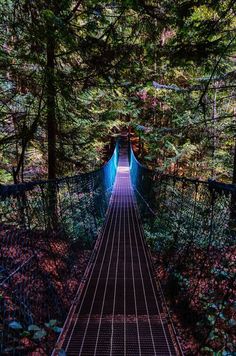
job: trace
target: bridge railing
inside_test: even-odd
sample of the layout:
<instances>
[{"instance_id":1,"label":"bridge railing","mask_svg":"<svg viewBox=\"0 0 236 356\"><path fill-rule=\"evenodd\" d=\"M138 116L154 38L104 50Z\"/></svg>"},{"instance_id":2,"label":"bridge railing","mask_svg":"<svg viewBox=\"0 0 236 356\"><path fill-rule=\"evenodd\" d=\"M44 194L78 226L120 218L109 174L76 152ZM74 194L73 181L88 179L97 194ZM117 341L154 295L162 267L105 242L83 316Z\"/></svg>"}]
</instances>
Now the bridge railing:
<instances>
[{"instance_id":1,"label":"bridge railing","mask_svg":"<svg viewBox=\"0 0 236 356\"><path fill-rule=\"evenodd\" d=\"M49 181L43 181L14 185L0 186L0 241L1 245L0 256L0 355L10 354L25 355L26 349L33 349L43 341L46 355L53 343L52 334L59 332L59 325L63 324L68 310L78 287L80 258L88 259L89 252L80 252L92 248L104 220L115 178L118 161L118 149L118 142L111 158L102 168L90 173ZM47 323L47 335L45 335L45 323Z\"/></svg>"},{"instance_id":2,"label":"bridge railing","mask_svg":"<svg viewBox=\"0 0 236 356\"><path fill-rule=\"evenodd\" d=\"M133 188L143 221L146 238L156 260L156 271L174 311L180 311L184 320L194 331L195 336L203 352L205 347L216 352L220 350L231 352L235 348L233 344L236 306L236 262L235 258L236 248L236 217L235 212L236 186L212 181L202 181L161 174L149 170L138 162L132 150L130 150L130 165Z\"/></svg>"}]
</instances>

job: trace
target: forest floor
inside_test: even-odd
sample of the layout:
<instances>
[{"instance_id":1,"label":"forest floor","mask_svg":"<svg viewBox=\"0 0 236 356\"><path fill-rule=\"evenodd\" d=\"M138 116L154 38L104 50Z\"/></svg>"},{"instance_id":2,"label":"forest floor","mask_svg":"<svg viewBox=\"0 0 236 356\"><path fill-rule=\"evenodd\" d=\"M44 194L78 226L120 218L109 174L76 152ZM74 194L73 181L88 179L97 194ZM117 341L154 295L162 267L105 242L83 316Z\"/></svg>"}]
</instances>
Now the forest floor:
<instances>
[{"instance_id":1,"label":"forest floor","mask_svg":"<svg viewBox=\"0 0 236 356\"><path fill-rule=\"evenodd\" d=\"M66 308L69 312L70 304L72 302L81 282L83 276L88 265L91 254L91 250L81 250L76 252L77 258L73 267L73 273L66 279L65 283L63 290L69 290L72 297L71 301L67 299L65 302L67 303ZM31 346L28 351L27 356L48 356L48 350L53 348L59 335L55 333L48 329L47 330L47 336L43 341L42 339L42 344L38 345L36 344L32 345L32 339L31 342ZM45 344L47 344L47 350L45 350ZM61 328L64 325L60 325ZM25 340L28 341L30 340Z\"/></svg>"},{"instance_id":2,"label":"forest floor","mask_svg":"<svg viewBox=\"0 0 236 356\"><path fill-rule=\"evenodd\" d=\"M235 246L230 246L220 250L213 248L208 251L208 263L204 265L204 270L199 276L196 267L205 256L206 252L200 249L192 251L190 254L192 262L187 259L184 272L180 273L182 279L177 280L170 275L164 261L158 253L152 252L152 256L156 274L156 278L160 281L172 318L173 323L176 329L184 354L189 356L196 355L235 355L236 337L236 310L235 306L236 294L233 277L235 270L236 253ZM224 263L228 268L220 266L220 256L224 255ZM174 260L174 256L169 258Z\"/></svg>"},{"instance_id":3,"label":"forest floor","mask_svg":"<svg viewBox=\"0 0 236 356\"><path fill-rule=\"evenodd\" d=\"M55 236L48 236L39 231L30 236L23 230L4 227L0 233L1 247L0 255L5 274L1 277L5 279L4 288L0 288L0 293L2 300L1 308L1 313L6 313L7 317L6 322L3 326L3 330L6 336L4 339L2 355L10 355L15 348L21 354L32 356L39 355L47 355L49 351L53 348L66 316L77 291L87 266L91 255L91 250L84 250L65 239ZM31 316L31 325L29 323L27 314L19 312L19 301L26 301L27 309ZM12 322L17 323L11 327Z\"/></svg>"},{"instance_id":4,"label":"forest floor","mask_svg":"<svg viewBox=\"0 0 236 356\"><path fill-rule=\"evenodd\" d=\"M185 355L197 355L199 347L198 341L194 338L193 331L190 326L188 328L183 322L183 316L177 308L174 308L170 301L166 296L165 286L163 282L163 278L166 274L163 268L158 264L159 258L159 254L152 252L152 257L155 268L156 278L160 281L166 300L171 315L172 321L177 333L179 340L181 346Z\"/></svg>"}]
</instances>

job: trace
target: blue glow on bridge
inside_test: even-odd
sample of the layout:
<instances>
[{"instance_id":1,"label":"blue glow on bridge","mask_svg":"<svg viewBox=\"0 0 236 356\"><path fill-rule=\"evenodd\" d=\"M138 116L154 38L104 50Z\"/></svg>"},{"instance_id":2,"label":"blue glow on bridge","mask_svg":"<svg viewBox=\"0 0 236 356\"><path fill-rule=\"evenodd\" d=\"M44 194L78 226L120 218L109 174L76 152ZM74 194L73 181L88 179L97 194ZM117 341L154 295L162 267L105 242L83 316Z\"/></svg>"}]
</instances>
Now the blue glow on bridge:
<instances>
[{"instance_id":1,"label":"blue glow on bridge","mask_svg":"<svg viewBox=\"0 0 236 356\"><path fill-rule=\"evenodd\" d=\"M104 165L103 169L104 179L104 183L105 191L109 192L111 193L115 180L116 175L117 171L119 154L119 143L117 142L112 156L108 162Z\"/></svg>"},{"instance_id":2,"label":"blue glow on bridge","mask_svg":"<svg viewBox=\"0 0 236 356\"><path fill-rule=\"evenodd\" d=\"M135 187L137 186L138 178L138 177L140 173L139 168L140 164L137 160L131 147L130 145L129 150L130 168L130 174L131 178L132 186Z\"/></svg>"}]
</instances>

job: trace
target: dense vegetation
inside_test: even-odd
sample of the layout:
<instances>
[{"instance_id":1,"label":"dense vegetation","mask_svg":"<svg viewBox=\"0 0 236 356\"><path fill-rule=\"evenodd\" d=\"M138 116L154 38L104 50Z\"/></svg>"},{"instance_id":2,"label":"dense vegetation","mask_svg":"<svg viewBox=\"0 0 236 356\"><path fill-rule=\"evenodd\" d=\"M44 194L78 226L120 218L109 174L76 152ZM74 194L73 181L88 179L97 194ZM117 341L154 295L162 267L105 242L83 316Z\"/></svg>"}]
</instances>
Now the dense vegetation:
<instances>
[{"instance_id":1,"label":"dense vegetation","mask_svg":"<svg viewBox=\"0 0 236 356\"><path fill-rule=\"evenodd\" d=\"M103 149L109 142L109 135L126 122L130 122L139 129L143 148L141 153L146 161L160 169L191 176L200 176L231 180L233 167L235 78L234 66L235 60L235 1L164 1L160 2L135 0L125 1L47 1L1 1L1 99L1 122L0 131L1 159L0 176L1 182L17 182L39 178L73 175L77 171L90 170L101 164L104 155Z\"/></svg>"},{"instance_id":2,"label":"dense vegetation","mask_svg":"<svg viewBox=\"0 0 236 356\"><path fill-rule=\"evenodd\" d=\"M140 160L152 169L155 176L154 193L154 206L159 215L145 222L145 232L157 262L157 271L173 309L178 309L176 316L187 310L189 319L185 317L184 340L189 337L186 331L190 325L195 338L188 350L214 355L229 355L235 348L235 302L229 293L235 280L234 248L235 224L228 229L231 201L230 196L219 193L212 199L212 191L184 181L167 183L163 191L159 179L159 173L170 173L174 175L236 183L236 157L235 134L236 112L236 75L235 66L236 34L236 4L234 0L125 0L121 1L85 0L0 0L0 185L5 184L57 178L94 170L107 160L114 145L114 138L121 128L127 127L133 135L133 145ZM24 249L15 249L19 241L31 241L27 233L34 231L36 242L33 249L38 265L33 265L33 269L40 272L37 282L43 280L42 275L49 276L50 285L68 312L69 304L62 299L61 279L54 272L58 262L63 263L60 271L70 270L73 288L68 287L73 295L79 282L74 280L74 275L83 272L70 256L81 253L82 265L86 264L88 256L78 251L93 243L101 222L96 223L95 233L91 234L91 218L81 217L85 210L90 215L98 205L98 199L86 209L91 191L82 192L83 185L78 179L76 190L70 187L67 180L58 183L61 188L37 184L22 193L3 195L1 212L11 221L3 220L1 237L6 246L2 251L2 261L10 259L12 270L29 258ZM48 321L38 318L38 325L27 323L22 316L9 325L9 345L16 347L23 336L33 343L19 347L33 349L49 336L48 349L52 347L64 319L56 316L52 307L48 312ZM56 205L63 202L63 196L67 207L61 214L60 234L51 233L51 223L59 209ZM9 288L13 296L17 283L24 281L23 274L32 273L23 271L20 279L17 274ZM82 241L84 245L75 246L71 230ZM38 266L50 254L52 268L48 271L51 264ZM45 220L37 212L44 208L49 213ZM43 286L40 301L43 306L46 287ZM213 220L213 200L217 219ZM69 205L74 213L68 218ZM211 285L212 295L208 293L207 284ZM1 305L4 295L0 295Z\"/></svg>"},{"instance_id":3,"label":"dense vegetation","mask_svg":"<svg viewBox=\"0 0 236 356\"><path fill-rule=\"evenodd\" d=\"M172 311L172 317L175 322L185 355L234 355L236 343L235 332L236 318L236 307L235 302L236 294L235 253L235 215L230 213L233 194L230 194L231 185L224 184L212 181L207 182L168 175L161 175L148 170L133 160L132 165L132 175L147 242L151 249L157 277L161 284Z\"/></svg>"}]
</instances>

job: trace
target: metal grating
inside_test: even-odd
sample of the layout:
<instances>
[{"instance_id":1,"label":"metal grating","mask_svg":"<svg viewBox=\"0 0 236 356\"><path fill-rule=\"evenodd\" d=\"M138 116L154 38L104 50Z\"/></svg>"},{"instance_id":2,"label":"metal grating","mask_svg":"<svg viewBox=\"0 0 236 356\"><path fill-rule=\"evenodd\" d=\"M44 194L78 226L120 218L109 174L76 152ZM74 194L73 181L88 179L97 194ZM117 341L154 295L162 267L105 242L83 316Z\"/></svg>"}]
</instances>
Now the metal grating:
<instances>
[{"instance_id":1,"label":"metal grating","mask_svg":"<svg viewBox=\"0 0 236 356\"><path fill-rule=\"evenodd\" d=\"M131 185L127 152L127 147L123 146L120 153L118 170L115 185L104 226L100 244L89 275L79 301L69 321L69 326L63 338L62 348L68 356L91 355L103 356L108 355L136 355L158 355L162 356L169 355L177 355L162 305L161 296L154 279L141 228L136 205Z\"/></svg>"}]
</instances>

